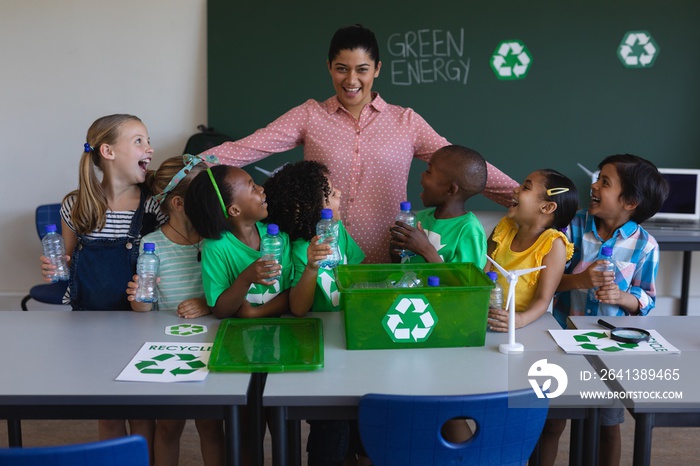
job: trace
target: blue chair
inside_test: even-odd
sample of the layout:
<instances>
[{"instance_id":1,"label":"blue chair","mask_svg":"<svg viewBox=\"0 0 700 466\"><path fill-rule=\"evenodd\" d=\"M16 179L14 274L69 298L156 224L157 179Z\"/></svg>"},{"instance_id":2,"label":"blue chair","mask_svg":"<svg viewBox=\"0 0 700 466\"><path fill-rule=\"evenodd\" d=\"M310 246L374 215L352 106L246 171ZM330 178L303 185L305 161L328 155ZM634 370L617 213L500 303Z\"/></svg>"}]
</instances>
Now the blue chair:
<instances>
[{"instance_id":1,"label":"blue chair","mask_svg":"<svg viewBox=\"0 0 700 466\"><path fill-rule=\"evenodd\" d=\"M89 443L61 446L17 448L0 448L0 466L137 466L149 466L149 453L146 441L142 436L133 435L125 437Z\"/></svg>"},{"instance_id":2,"label":"blue chair","mask_svg":"<svg viewBox=\"0 0 700 466\"><path fill-rule=\"evenodd\" d=\"M21 304L21 309L27 312L27 302L31 299L44 303L51 304L62 304L62 299L67 289L68 282L57 282L55 283L44 283L34 286L30 289L29 294L22 299ZM57 227L57 232L61 234L61 223L60 210L61 204L49 204L37 206L35 215L35 225L40 241L46 233L45 228L47 224L55 224Z\"/></svg>"},{"instance_id":3,"label":"blue chair","mask_svg":"<svg viewBox=\"0 0 700 466\"><path fill-rule=\"evenodd\" d=\"M447 396L410 396L371 394L363 396L360 401L358 418L360 435L365 451L375 466L500 465L525 465L538 441L548 412L548 398L538 399L532 389L520 391L473 395ZM464 443L451 443L443 437L441 430L444 423L453 418L471 419L477 424L473 436Z\"/></svg>"}]
</instances>

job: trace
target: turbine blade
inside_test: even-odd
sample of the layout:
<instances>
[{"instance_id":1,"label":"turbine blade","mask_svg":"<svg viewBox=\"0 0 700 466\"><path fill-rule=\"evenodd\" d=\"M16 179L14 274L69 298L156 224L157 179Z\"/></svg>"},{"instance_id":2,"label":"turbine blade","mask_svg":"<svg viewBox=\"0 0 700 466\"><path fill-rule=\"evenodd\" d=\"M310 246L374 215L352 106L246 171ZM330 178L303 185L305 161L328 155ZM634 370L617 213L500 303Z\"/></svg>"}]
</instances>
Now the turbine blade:
<instances>
[{"instance_id":1,"label":"turbine blade","mask_svg":"<svg viewBox=\"0 0 700 466\"><path fill-rule=\"evenodd\" d=\"M500 265L487 255L486 257L492 264L496 266L496 267L502 274L506 279L509 275L509 272L502 267Z\"/></svg>"},{"instance_id":2,"label":"turbine blade","mask_svg":"<svg viewBox=\"0 0 700 466\"><path fill-rule=\"evenodd\" d=\"M533 268L517 270L513 272L515 275L519 276L530 273L534 271L545 268L547 267L543 265L543 266Z\"/></svg>"}]
</instances>

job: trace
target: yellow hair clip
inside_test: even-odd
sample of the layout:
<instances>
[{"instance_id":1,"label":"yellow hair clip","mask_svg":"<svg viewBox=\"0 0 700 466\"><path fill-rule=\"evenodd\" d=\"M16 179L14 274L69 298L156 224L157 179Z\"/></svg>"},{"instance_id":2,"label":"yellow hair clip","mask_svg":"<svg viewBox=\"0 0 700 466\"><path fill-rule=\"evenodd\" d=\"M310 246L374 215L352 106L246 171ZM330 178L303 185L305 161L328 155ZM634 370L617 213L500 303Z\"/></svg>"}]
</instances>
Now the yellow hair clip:
<instances>
[{"instance_id":1,"label":"yellow hair clip","mask_svg":"<svg viewBox=\"0 0 700 466\"><path fill-rule=\"evenodd\" d=\"M564 193L569 191L569 188L563 187L559 187L561 188L551 188L546 190L546 194L549 196L552 196Z\"/></svg>"}]
</instances>

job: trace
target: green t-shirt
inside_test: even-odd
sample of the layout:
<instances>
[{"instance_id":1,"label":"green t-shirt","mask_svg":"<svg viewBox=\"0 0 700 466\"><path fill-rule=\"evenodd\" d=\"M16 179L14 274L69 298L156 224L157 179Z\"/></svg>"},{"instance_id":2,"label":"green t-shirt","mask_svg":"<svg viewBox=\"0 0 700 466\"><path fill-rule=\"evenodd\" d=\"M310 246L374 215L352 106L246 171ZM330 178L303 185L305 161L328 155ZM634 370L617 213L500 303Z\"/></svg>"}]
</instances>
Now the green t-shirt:
<instances>
[{"instance_id":1,"label":"green t-shirt","mask_svg":"<svg viewBox=\"0 0 700 466\"><path fill-rule=\"evenodd\" d=\"M429 208L416 213L416 221L420 222L427 235L430 242L435 248L444 262L471 262L483 269L486 262L487 238L481 223L473 213L468 212L461 216L448 219L436 219L434 213L436 208ZM416 255L409 258L410 263L425 263L423 256Z\"/></svg>"},{"instance_id":2,"label":"green t-shirt","mask_svg":"<svg viewBox=\"0 0 700 466\"><path fill-rule=\"evenodd\" d=\"M209 306L214 306L218 298L250 264L259 259L260 251L251 248L242 242L233 234L227 230L219 240L206 239L203 244L202 251L202 280L206 299ZM281 292L290 287L293 271L289 238L286 233L280 232L284 247L284 254L282 260L282 274L274 284L269 286L257 284L251 284L245 299L251 304L255 306L267 303ZM259 222L256 225L261 237L266 234L266 225Z\"/></svg>"},{"instance_id":3,"label":"green t-shirt","mask_svg":"<svg viewBox=\"0 0 700 466\"><path fill-rule=\"evenodd\" d=\"M319 268L318 272L316 289L315 290L311 311L339 311L339 294L332 269ZM361 263L366 256L344 227L341 221L339 221L338 240L339 250L342 264L356 264ZM310 242L300 238L292 242L292 258L294 266L294 273L293 286L298 283L308 262L307 251Z\"/></svg>"}]
</instances>

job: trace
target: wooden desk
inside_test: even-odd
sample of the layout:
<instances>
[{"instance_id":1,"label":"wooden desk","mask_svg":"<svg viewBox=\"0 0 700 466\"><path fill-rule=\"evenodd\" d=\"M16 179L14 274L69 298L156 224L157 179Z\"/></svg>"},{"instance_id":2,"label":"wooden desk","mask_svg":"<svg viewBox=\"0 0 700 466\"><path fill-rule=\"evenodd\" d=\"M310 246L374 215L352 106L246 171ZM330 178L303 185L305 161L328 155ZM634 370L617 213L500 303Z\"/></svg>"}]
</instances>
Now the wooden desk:
<instances>
[{"instance_id":1,"label":"wooden desk","mask_svg":"<svg viewBox=\"0 0 700 466\"><path fill-rule=\"evenodd\" d=\"M649 465L651 461L652 431L654 427L679 427L700 426L700 392L696 389L700 378L700 359L697 352L700 348L700 317L692 316L626 316L624 317L606 317L605 320L617 326L630 326L647 329L655 329L670 343L681 351L681 354L645 355L622 354L587 356L593 365L598 371L614 369L619 376L616 380L607 382L612 391L628 394L636 398L624 398L623 403L635 419L634 450L634 466ZM602 329L597 324L598 317L570 317L569 321L576 329ZM667 399L651 398L651 393L655 397L678 392L682 393L682 399ZM643 371L654 370L654 380L649 380L649 376L642 377ZM678 381L674 376L674 369L678 376ZM650 398L644 398L646 392Z\"/></svg>"},{"instance_id":2,"label":"wooden desk","mask_svg":"<svg viewBox=\"0 0 700 466\"><path fill-rule=\"evenodd\" d=\"M204 382L169 383L119 382L114 380L146 341L213 342L220 321L208 316L193 320L180 319L172 313L160 312L141 313L114 311L71 312L67 311L0 311L0 337L5 353L0 391L0 419L109 419L138 418L224 418L227 441L227 465L240 465L240 431L238 409L247 402L250 374L231 374L209 373ZM167 325L196 323L208 326L207 333L186 337L168 336L164 331ZM10 439L16 446L17 438Z\"/></svg>"},{"instance_id":3,"label":"wooden desk","mask_svg":"<svg viewBox=\"0 0 700 466\"><path fill-rule=\"evenodd\" d=\"M551 328L560 328L551 314L547 314L534 323L516 332L516 341L525 344L525 353L510 355L499 353L498 345L507 341L507 334L488 332L485 347L347 351L345 347L342 313L313 313L308 316L321 318L323 322L325 363L322 370L311 372L272 373L268 375L263 394L263 405L273 411L272 428L273 465L299 464L300 456L299 421L303 419L355 419L360 397L368 393L379 393L417 395L449 395L499 392L530 387L527 377L528 367L537 359L548 357L558 361L564 358L573 375L581 367L591 370L584 357L564 354L546 331ZM572 397L569 409L560 409L554 417L581 418L591 415L595 421L586 424L586 429L597 429L597 409L580 408L577 397ZM591 452L597 452L597 435L587 431L584 436L583 461L587 464L595 464L596 458ZM571 380L566 393L576 393L576 380ZM567 396L556 400L566 405Z\"/></svg>"},{"instance_id":4,"label":"wooden desk","mask_svg":"<svg viewBox=\"0 0 700 466\"><path fill-rule=\"evenodd\" d=\"M656 240L659 245L661 251L683 251L682 274L680 305L680 315L687 315L689 295L692 255L692 251L696 251L700 250L700 231L681 230L670 228L656 228L643 224L642 225Z\"/></svg>"}]
</instances>

